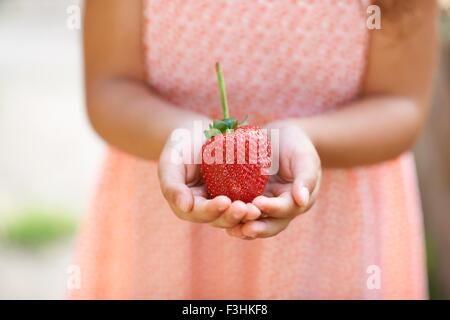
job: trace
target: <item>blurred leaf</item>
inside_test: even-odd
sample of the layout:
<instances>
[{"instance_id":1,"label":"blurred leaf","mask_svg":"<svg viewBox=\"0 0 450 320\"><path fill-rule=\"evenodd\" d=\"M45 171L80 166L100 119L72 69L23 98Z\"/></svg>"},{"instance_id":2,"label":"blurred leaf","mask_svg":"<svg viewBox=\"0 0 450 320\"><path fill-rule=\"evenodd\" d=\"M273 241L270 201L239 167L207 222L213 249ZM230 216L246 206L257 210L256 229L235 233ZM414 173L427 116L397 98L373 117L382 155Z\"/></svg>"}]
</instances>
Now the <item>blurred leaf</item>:
<instances>
[{"instance_id":1,"label":"blurred leaf","mask_svg":"<svg viewBox=\"0 0 450 320\"><path fill-rule=\"evenodd\" d=\"M47 245L63 239L73 235L76 228L76 223L74 217L69 214L59 211L40 208L26 208L11 216L3 226L0 238L13 245L30 248L35 248Z\"/></svg>"},{"instance_id":2,"label":"blurred leaf","mask_svg":"<svg viewBox=\"0 0 450 320\"><path fill-rule=\"evenodd\" d=\"M445 298L440 287L437 275L437 258L435 246L432 236L428 232L426 238L427 269L428 273L429 294L431 300L440 300Z\"/></svg>"},{"instance_id":3,"label":"blurred leaf","mask_svg":"<svg viewBox=\"0 0 450 320\"><path fill-rule=\"evenodd\" d=\"M440 24L440 30L442 42L445 45L450 45L450 17L448 14L444 13L441 15Z\"/></svg>"},{"instance_id":4,"label":"blurred leaf","mask_svg":"<svg viewBox=\"0 0 450 320\"><path fill-rule=\"evenodd\" d=\"M246 115L244 119L238 122L238 126L243 126L248 125L248 115Z\"/></svg>"}]
</instances>

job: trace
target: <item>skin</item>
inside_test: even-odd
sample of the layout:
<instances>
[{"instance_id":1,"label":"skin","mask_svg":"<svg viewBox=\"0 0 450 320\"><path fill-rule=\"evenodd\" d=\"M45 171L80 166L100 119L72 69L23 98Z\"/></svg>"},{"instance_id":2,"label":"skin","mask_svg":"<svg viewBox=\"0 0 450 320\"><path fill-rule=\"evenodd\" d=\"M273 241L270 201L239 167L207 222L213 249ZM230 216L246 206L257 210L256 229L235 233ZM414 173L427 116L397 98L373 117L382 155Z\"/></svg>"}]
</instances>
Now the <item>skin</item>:
<instances>
[{"instance_id":1,"label":"skin","mask_svg":"<svg viewBox=\"0 0 450 320\"><path fill-rule=\"evenodd\" d=\"M359 99L337 111L313 117L287 119L265 124L269 128L280 128L280 169L278 175L271 178L265 195L256 198L252 203L234 202L224 196L208 199L200 179L197 165L173 165L169 159L174 146L167 141L172 131L196 120L211 122L204 115L180 109L158 96L145 82L142 43L142 0L89 0L86 4L85 28L86 94L88 114L93 127L104 140L116 147L136 156L151 160L159 160L158 172L162 191L174 213L180 218L192 222L209 223L214 227L225 228L230 235L246 239L264 238L273 236L284 230L293 219L311 208L318 193L322 168L339 168L373 164L394 158L411 148L423 125L427 112L437 48L437 10L435 0L410 0L415 9L406 13L407 19L390 15L382 22L383 29L371 32L367 69ZM408 33L402 34L406 19L408 24ZM153 121L154 114L158 114L158 121Z\"/></svg>"}]
</instances>

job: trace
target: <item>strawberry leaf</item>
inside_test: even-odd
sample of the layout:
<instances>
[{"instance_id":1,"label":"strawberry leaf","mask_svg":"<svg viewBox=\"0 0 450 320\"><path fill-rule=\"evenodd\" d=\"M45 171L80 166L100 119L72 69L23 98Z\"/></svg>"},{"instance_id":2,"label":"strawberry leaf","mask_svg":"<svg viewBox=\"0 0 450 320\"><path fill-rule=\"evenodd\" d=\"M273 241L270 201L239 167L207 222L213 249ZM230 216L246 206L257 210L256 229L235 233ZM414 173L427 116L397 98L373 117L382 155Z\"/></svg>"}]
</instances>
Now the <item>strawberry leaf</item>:
<instances>
[{"instance_id":1,"label":"strawberry leaf","mask_svg":"<svg viewBox=\"0 0 450 320\"><path fill-rule=\"evenodd\" d=\"M223 133L219 130L214 128L206 130L204 132L206 138L209 139L210 139L216 136L217 135L221 134Z\"/></svg>"},{"instance_id":2,"label":"strawberry leaf","mask_svg":"<svg viewBox=\"0 0 450 320\"><path fill-rule=\"evenodd\" d=\"M238 122L238 127L243 126L248 124L248 116L247 114L243 120Z\"/></svg>"},{"instance_id":3,"label":"strawberry leaf","mask_svg":"<svg viewBox=\"0 0 450 320\"><path fill-rule=\"evenodd\" d=\"M223 121L226 125L228 130L229 129L235 129L238 123L238 121L234 119L230 118L226 118L228 119L224 119Z\"/></svg>"},{"instance_id":4,"label":"strawberry leaf","mask_svg":"<svg viewBox=\"0 0 450 320\"><path fill-rule=\"evenodd\" d=\"M225 121L221 120L214 120L213 124L213 128L214 128L222 132L225 132L228 127L227 123Z\"/></svg>"}]
</instances>

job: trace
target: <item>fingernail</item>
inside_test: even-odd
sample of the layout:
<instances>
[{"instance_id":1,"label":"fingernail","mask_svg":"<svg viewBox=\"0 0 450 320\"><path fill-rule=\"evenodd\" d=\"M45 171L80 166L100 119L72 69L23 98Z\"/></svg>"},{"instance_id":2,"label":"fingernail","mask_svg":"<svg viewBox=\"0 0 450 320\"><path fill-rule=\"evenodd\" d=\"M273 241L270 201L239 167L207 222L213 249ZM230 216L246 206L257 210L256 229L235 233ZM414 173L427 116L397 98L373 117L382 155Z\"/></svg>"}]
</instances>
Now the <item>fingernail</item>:
<instances>
[{"instance_id":1,"label":"fingernail","mask_svg":"<svg viewBox=\"0 0 450 320\"><path fill-rule=\"evenodd\" d=\"M248 237L253 239L257 237L259 233L260 232L263 230L257 230L261 228L253 228L253 230L252 230L247 234L245 235Z\"/></svg>"},{"instance_id":2,"label":"fingernail","mask_svg":"<svg viewBox=\"0 0 450 320\"><path fill-rule=\"evenodd\" d=\"M255 239L257 235L256 233L253 233L245 236L249 237L247 238Z\"/></svg>"},{"instance_id":3,"label":"fingernail","mask_svg":"<svg viewBox=\"0 0 450 320\"><path fill-rule=\"evenodd\" d=\"M310 195L309 191L306 187L302 187L300 191L300 197L302 201L304 207L305 206L308 204Z\"/></svg>"},{"instance_id":4,"label":"fingernail","mask_svg":"<svg viewBox=\"0 0 450 320\"><path fill-rule=\"evenodd\" d=\"M253 205L261 210L265 209L264 208L264 200L260 199L256 199L258 200L254 200L252 203Z\"/></svg>"}]
</instances>

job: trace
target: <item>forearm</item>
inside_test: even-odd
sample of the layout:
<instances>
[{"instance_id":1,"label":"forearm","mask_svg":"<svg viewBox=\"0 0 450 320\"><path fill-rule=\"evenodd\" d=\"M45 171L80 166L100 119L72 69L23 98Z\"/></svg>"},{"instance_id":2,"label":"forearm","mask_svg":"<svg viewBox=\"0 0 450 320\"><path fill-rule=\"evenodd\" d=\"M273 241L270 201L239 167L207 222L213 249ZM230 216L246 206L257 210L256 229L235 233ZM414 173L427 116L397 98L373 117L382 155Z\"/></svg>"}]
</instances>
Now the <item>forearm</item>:
<instances>
[{"instance_id":1,"label":"forearm","mask_svg":"<svg viewBox=\"0 0 450 320\"><path fill-rule=\"evenodd\" d=\"M288 120L284 123L299 125L310 137L317 149L324 167L346 167L372 164L394 158L411 148L420 130L424 115L423 108L419 108L413 100L386 96L364 98L357 101L336 111L313 117Z\"/></svg>"},{"instance_id":2,"label":"forearm","mask_svg":"<svg viewBox=\"0 0 450 320\"><path fill-rule=\"evenodd\" d=\"M173 105L152 92L146 84L141 81L118 78L101 80L91 84L87 90L87 101L89 118L94 128L102 138L110 144L124 151L143 158L154 160L158 158L163 147L171 132L177 128L191 126L194 120L208 121L205 116L184 110Z\"/></svg>"}]
</instances>

